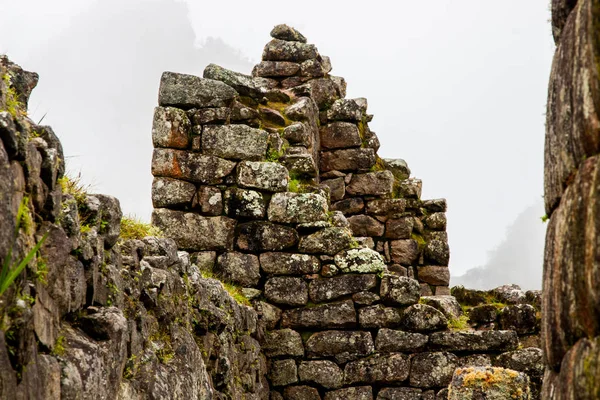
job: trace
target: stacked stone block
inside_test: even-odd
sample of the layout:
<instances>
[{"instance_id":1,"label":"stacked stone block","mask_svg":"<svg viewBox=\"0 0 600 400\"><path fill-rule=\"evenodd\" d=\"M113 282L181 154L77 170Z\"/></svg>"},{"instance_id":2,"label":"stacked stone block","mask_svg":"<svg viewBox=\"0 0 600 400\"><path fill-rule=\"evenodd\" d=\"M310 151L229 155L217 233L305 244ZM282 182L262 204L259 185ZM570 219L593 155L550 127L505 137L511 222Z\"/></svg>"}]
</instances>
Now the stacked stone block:
<instances>
[{"instance_id":1,"label":"stacked stone block","mask_svg":"<svg viewBox=\"0 0 600 400\"><path fill-rule=\"evenodd\" d=\"M203 78L167 72L162 76L153 129L153 222L175 240L180 250L190 251L193 264L243 288L258 312L262 349L267 359L271 399L439 399L447 397L447 387L457 366L477 364L490 367L500 353L518 351L519 335L514 329L502 330L494 320L468 331L448 330L449 323L464 318L462 308L449 293L449 252L446 232L445 199L421 201L421 180L410 178L410 171L404 160L383 160L377 156L379 141L368 125L371 120L365 99L345 99L345 80L329 75L332 63L294 29L281 24L272 31L273 40L264 47L263 58L249 77L211 64L205 69Z\"/></svg>"}]
</instances>

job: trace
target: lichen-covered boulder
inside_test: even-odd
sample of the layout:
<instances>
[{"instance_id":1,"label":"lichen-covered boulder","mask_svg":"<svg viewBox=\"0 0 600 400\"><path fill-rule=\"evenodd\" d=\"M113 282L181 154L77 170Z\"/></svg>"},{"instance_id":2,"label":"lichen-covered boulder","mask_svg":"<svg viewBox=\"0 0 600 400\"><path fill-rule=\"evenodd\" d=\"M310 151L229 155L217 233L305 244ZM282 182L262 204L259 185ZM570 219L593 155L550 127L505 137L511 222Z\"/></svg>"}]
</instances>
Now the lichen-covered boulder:
<instances>
[{"instance_id":1,"label":"lichen-covered boulder","mask_svg":"<svg viewBox=\"0 0 600 400\"><path fill-rule=\"evenodd\" d=\"M435 265L447 266L449 262L450 253L449 249L447 233L445 232L430 232L428 238L427 243L424 250L425 259Z\"/></svg>"},{"instance_id":2,"label":"lichen-covered boulder","mask_svg":"<svg viewBox=\"0 0 600 400\"><path fill-rule=\"evenodd\" d=\"M446 295L447 296L424 296L420 298L420 302L427 305L431 306L437 309L443 313L448 319L456 319L463 315L463 311L461 306L458 302L455 297Z\"/></svg>"},{"instance_id":3,"label":"lichen-covered boulder","mask_svg":"<svg viewBox=\"0 0 600 400\"><path fill-rule=\"evenodd\" d=\"M378 252L368 248L359 248L355 249L345 250L335 255L334 260L337 267L344 273L382 273L387 271L387 267L383 258Z\"/></svg>"},{"instance_id":4,"label":"lichen-covered boulder","mask_svg":"<svg viewBox=\"0 0 600 400\"><path fill-rule=\"evenodd\" d=\"M381 171L377 172L372 172L361 174L354 174L349 184L346 188L347 193L351 195L372 195L376 196L381 195L391 194L393 189L394 178L391 172L387 171Z\"/></svg>"},{"instance_id":5,"label":"lichen-covered boulder","mask_svg":"<svg viewBox=\"0 0 600 400\"><path fill-rule=\"evenodd\" d=\"M286 249L295 245L298 241L298 234L295 229L287 226L274 224L266 221L256 221L242 224L238 228L236 242L237 248L244 251L277 251Z\"/></svg>"},{"instance_id":6,"label":"lichen-covered boulder","mask_svg":"<svg viewBox=\"0 0 600 400\"><path fill-rule=\"evenodd\" d=\"M276 387L279 386L284 386L292 384L298 382L297 368L295 360L291 359L285 359L283 360L271 360L269 367L269 377L272 385Z\"/></svg>"},{"instance_id":7,"label":"lichen-covered boulder","mask_svg":"<svg viewBox=\"0 0 600 400\"><path fill-rule=\"evenodd\" d=\"M233 238L236 221L226 217L204 217L194 213L189 213L161 208L156 208L152 214L152 223L161 229L167 237L173 238L181 249L196 251L209 250L227 250L233 248Z\"/></svg>"},{"instance_id":8,"label":"lichen-covered boulder","mask_svg":"<svg viewBox=\"0 0 600 400\"><path fill-rule=\"evenodd\" d=\"M355 147L361 146L362 142L358 128L355 124L346 122L333 122L320 128L321 147L325 149L333 149Z\"/></svg>"},{"instance_id":9,"label":"lichen-covered boulder","mask_svg":"<svg viewBox=\"0 0 600 400\"><path fill-rule=\"evenodd\" d=\"M264 48L262 56L263 61L284 61L301 62L310 59L316 58L318 54L316 47L312 44L308 44L296 41L289 41L277 39L272 39Z\"/></svg>"},{"instance_id":10,"label":"lichen-covered boulder","mask_svg":"<svg viewBox=\"0 0 600 400\"><path fill-rule=\"evenodd\" d=\"M170 106L185 109L209 107L224 107L229 105L237 94L235 90L229 86L221 82L210 79L206 79L191 75L168 72L162 74L159 90L159 106Z\"/></svg>"},{"instance_id":11,"label":"lichen-covered boulder","mask_svg":"<svg viewBox=\"0 0 600 400\"><path fill-rule=\"evenodd\" d=\"M286 168L278 163L268 162L261 162L245 161L238 164L237 171L237 181L240 186L250 188L273 192L283 192L287 190L288 182L288 172Z\"/></svg>"},{"instance_id":12,"label":"lichen-covered boulder","mask_svg":"<svg viewBox=\"0 0 600 400\"><path fill-rule=\"evenodd\" d=\"M485 367L467 367L465 368L459 368L455 371L450 385L448 399L451 400L472 400L479 399L502 400L507 399L526 400L530 398L529 381L527 375L511 370L501 368Z\"/></svg>"},{"instance_id":13,"label":"lichen-covered boulder","mask_svg":"<svg viewBox=\"0 0 600 400\"><path fill-rule=\"evenodd\" d=\"M366 99L363 98L359 99L339 99L335 101L327 112L327 118L331 121L354 121L358 122L361 121L366 112L367 106Z\"/></svg>"},{"instance_id":14,"label":"lichen-covered boulder","mask_svg":"<svg viewBox=\"0 0 600 400\"><path fill-rule=\"evenodd\" d=\"M171 107L156 107L154 113L152 132L152 138L154 147L163 147L181 149L186 149L190 145L191 139L191 123L186 113L182 110Z\"/></svg>"},{"instance_id":15,"label":"lichen-covered boulder","mask_svg":"<svg viewBox=\"0 0 600 400\"><path fill-rule=\"evenodd\" d=\"M299 306L306 305L308 301L308 287L304 279L296 277L272 277L265 284L264 290L265 296L270 302L292 306Z\"/></svg>"},{"instance_id":16,"label":"lichen-covered boulder","mask_svg":"<svg viewBox=\"0 0 600 400\"><path fill-rule=\"evenodd\" d=\"M341 329L354 327L356 324L356 315L354 303L350 300L340 302L323 304L312 307L302 308L283 311L281 326L285 328L309 329L313 328L324 329Z\"/></svg>"},{"instance_id":17,"label":"lichen-covered boulder","mask_svg":"<svg viewBox=\"0 0 600 400\"><path fill-rule=\"evenodd\" d=\"M541 379L544 374L544 365L543 352L540 348L530 347L526 348L504 353L498 356L494 361L494 366L510 369L525 373L532 379Z\"/></svg>"},{"instance_id":18,"label":"lichen-covered boulder","mask_svg":"<svg viewBox=\"0 0 600 400\"><path fill-rule=\"evenodd\" d=\"M344 331L333 330L329 331L318 332L310 336L306 343L306 352L308 358L316 358L331 357L338 363L342 363L368 356L374 352L374 347L371 333L367 331Z\"/></svg>"},{"instance_id":19,"label":"lichen-covered boulder","mask_svg":"<svg viewBox=\"0 0 600 400\"><path fill-rule=\"evenodd\" d=\"M521 304L517 305L510 305L503 308L500 314L499 320L501 329L508 330L514 330L519 334L533 333L537 331L538 324L537 317L537 313L534 307L528 304Z\"/></svg>"},{"instance_id":20,"label":"lichen-covered boulder","mask_svg":"<svg viewBox=\"0 0 600 400\"><path fill-rule=\"evenodd\" d=\"M294 41L304 43L308 40L296 29L285 24L279 24L274 27L270 33L271 37L282 40L289 41Z\"/></svg>"},{"instance_id":21,"label":"lichen-covered boulder","mask_svg":"<svg viewBox=\"0 0 600 400\"><path fill-rule=\"evenodd\" d=\"M298 370L298 374L301 382L314 383L326 389L336 389L341 387L343 383L343 371L338 365L331 361L325 360L316 360L314 361L302 361L299 366Z\"/></svg>"},{"instance_id":22,"label":"lichen-covered boulder","mask_svg":"<svg viewBox=\"0 0 600 400\"><path fill-rule=\"evenodd\" d=\"M260 270L258 256L236 252L227 252L222 254L217 258L217 262L215 266L215 272L224 279L245 287L252 287L257 285L260 278Z\"/></svg>"},{"instance_id":23,"label":"lichen-covered boulder","mask_svg":"<svg viewBox=\"0 0 600 400\"><path fill-rule=\"evenodd\" d=\"M266 253L262 253L260 256L261 269L267 274L272 275L301 275L318 273L320 269L320 263L317 257L305 254L286 253L276 252L270 252Z\"/></svg>"},{"instance_id":24,"label":"lichen-covered boulder","mask_svg":"<svg viewBox=\"0 0 600 400\"><path fill-rule=\"evenodd\" d=\"M408 331L425 332L439 330L447 328L448 320L442 313L433 307L422 304L414 304L406 309L402 317L402 324Z\"/></svg>"},{"instance_id":25,"label":"lichen-covered boulder","mask_svg":"<svg viewBox=\"0 0 600 400\"><path fill-rule=\"evenodd\" d=\"M375 343L375 347L378 352L386 353L401 352L409 353L421 351L428 342L428 336L423 334L383 328L378 331Z\"/></svg>"},{"instance_id":26,"label":"lichen-covered boulder","mask_svg":"<svg viewBox=\"0 0 600 400\"><path fill-rule=\"evenodd\" d=\"M268 135L266 131L239 124L231 124L229 125L204 125L202 133L202 150L204 154L211 155L227 159L240 160L262 160L266 157Z\"/></svg>"},{"instance_id":27,"label":"lichen-covered boulder","mask_svg":"<svg viewBox=\"0 0 600 400\"><path fill-rule=\"evenodd\" d=\"M224 208L225 214L233 218L240 218L261 219L265 216L266 208L265 201L263 195L259 192L251 190L236 188L229 188L225 191L224 200Z\"/></svg>"},{"instance_id":28,"label":"lichen-covered boulder","mask_svg":"<svg viewBox=\"0 0 600 400\"><path fill-rule=\"evenodd\" d=\"M458 357L452 353L444 352L427 352L418 354L411 359L410 382L411 386L425 388L440 387L448 385L452 378L455 369L458 363Z\"/></svg>"},{"instance_id":29,"label":"lichen-covered boulder","mask_svg":"<svg viewBox=\"0 0 600 400\"><path fill-rule=\"evenodd\" d=\"M350 387L327 392L324 397L324 400L373 400L373 391L371 386L360 386L356 387Z\"/></svg>"},{"instance_id":30,"label":"lichen-covered boulder","mask_svg":"<svg viewBox=\"0 0 600 400\"><path fill-rule=\"evenodd\" d=\"M376 286L377 278L375 274L362 274L356 275L352 274L335 276L330 278L314 279L309 284L309 289L310 299L316 303L335 299L343 296L368 290Z\"/></svg>"},{"instance_id":31,"label":"lichen-covered boulder","mask_svg":"<svg viewBox=\"0 0 600 400\"><path fill-rule=\"evenodd\" d=\"M300 334L292 329L282 329L267 332L261 344L262 349L267 357L282 357L289 356L293 357L304 356L304 346Z\"/></svg>"},{"instance_id":32,"label":"lichen-covered boulder","mask_svg":"<svg viewBox=\"0 0 600 400\"><path fill-rule=\"evenodd\" d=\"M343 250L351 247L354 243L353 237L347 229L339 227L332 227L330 228L325 228L307 236L302 237L298 246L299 252L314 254L326 254L332 256Z\"/></svg>"},{"instance_id":33,"label":"lichen-covered boulder","mask_svg":"<svg viewBox=\"0 0 600 400\"><path fill-rule=\"evenodd\" d=\"M353 148L351 149L342 149L331 151L326 151L321 153L320 165L321 171L331 171L335 170L342 171L352 171L358 169L367 170L375 165L376 159L374 150L370 148ZM364 188L361 190L368 190L372 191L377 190L372 184L369 188ZM352 194L357 194L357 188ZM368 193L360 193L364 195ZM374 195L378 193L370 193Z\"/></svg>"},{"instance_id":34,"label":"lichen-covered boulder","mask_svg":"<svg viewBox=\"0 0 600 400\"><path fill-rule=\"evenodd\" d=\"M384 302L391 304L404 306L414 304L419 302L420 294L420 286L417 280L409 278L390 274L385 274L381 281L380 294Z\"/></svg>"},{"instance_id":35,"label":"lichen-covered boulder","mask_svg":"<svg viewBox=\"0 0 600 400\"><path fill-rule=\"evenodd\" d=\"M401 353L393 353L382 355L376 355L372 357L350 362L346 364L344 371L345 384L349 385L358 383L383 384L399 383L404 381L409 377L410 365L409 356Z\"/></svg>"},{"instance_id":36,"label":"lichen-covered boulder","mask_svg":"<svg viewBox=\"0 0 600 400\"><path fill-rule=\"evenodd\" d=\"M454 351L476 352L499 351L507 351L516 350L519 344L517 333L513 331L446 331L442 332L435 332L430 335L430 344L432 348L441 350Z\"/></svg>"},{"instance_id":37,"label":"lichen-covered boulder","mask_svg":"<svg viewBox=\"0 0 600 400\"><path fill-rule=\"evenodd\" d=\"M383 305L380 304L376 305L360 308L358 314L359 325L363 328L393 328L401 325L402 315L402 311L396 307L386 307Z\"/></svg>"},{"instance_id":38,"label":"lichen-covered boulder","mask_svg":"<svg viewBox=\"0 0 600 400\"><path fill-rule=\"evenodd\" d=\"M154 176L167 177L202 183L215 183L232 172L235 166L234 162L217 157L204 155L181 150L166 149L158 148L153 151L152 166L152 173Z\"/></svg>"},{"instance_id":39,"label":"lichen-covered boulder","mask_svg":"<svg viewBox=\"0 0 600 400\"><path fill-rule=\"evenodd\" d=\"M196 194L196 186L192 183L171 178L155 177L152 184L152 203L155 208L170 207L177 208L190 206L193 198Z\"/></svg>"},{"instance_id":40,"label":"lichen-covered boulder","mask_svg":"<svg viewBox=\"0 0 600 400\"><path fill-rule=\"evenodd\" d=\"M312 193L298 193L287 192L283 193L277 193L272 196L269 206L267 215L270 221L281 223L306 223L326 220L328 210L327 199L318 194Z\"/></svg>"}]
</instances>

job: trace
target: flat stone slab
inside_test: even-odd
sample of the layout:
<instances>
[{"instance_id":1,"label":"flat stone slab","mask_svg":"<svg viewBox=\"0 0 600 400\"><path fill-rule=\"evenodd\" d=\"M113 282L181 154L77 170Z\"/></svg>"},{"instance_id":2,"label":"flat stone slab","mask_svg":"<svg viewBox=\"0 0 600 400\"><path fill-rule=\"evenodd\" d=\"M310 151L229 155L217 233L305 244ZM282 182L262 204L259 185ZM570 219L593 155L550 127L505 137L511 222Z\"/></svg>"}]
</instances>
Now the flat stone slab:
<instances>
[{"instance_id":1,"label":"flat stone slab","mask_svg":"<svg viewBox=\"0 0 600 400\"><path fill-rule=\"evenodd\" d=\"M368 356L374 352L374 347L371 333L367 331L342 331L333 330L329 331L318 332L310 336L306 343L307 358L314 358L333 357L337 363L342 363Z\"/></svg>"},{"instance_id":2,"label":"flat stone slab","mask_svg":"<svg viewBox=\"0 0 600 400\"><path fill-rule=\"evenodd\" d=\"M234 162L213 156L190 152L182 150L178 150L158 148L154 149L152 161L152 173L154 176L174 178L193 182L213 184L218 182L222 178L230 174L233 170L236 164Z\"/></svg>"},{"instance_id":3,"label":"flat stone slab","mask_svg":"<svg viewBox=\"0 0 600 400\"><path fill-rule=\"evenodd\" d=\"M286 192L284 193L277 193L272 196L269 206L267 215L270 221L282 223L293 223L297 224L314 222L327 220L327 216L328 208L327 199L318 194L312 193L298 193Z\"/></svg>"},{"instance_id":4,"label":"flat stone slab","mask_svg":"<svg viewBox=\"0 0 600 400\"><path fill-rule=\"evenodd\" d=\"M282 317L282 327L290 328L309 329L313 328L322 329L339 329L350 328L356 325L356 313L354 307L354 303L350 300L341 302L324 304L312 307L289 310L284 311Z\"/></svg>"},{"instance_id":5,"label":"flat stone slab","mask_svg":"<svg viewBox=\"0 0 600 400\"><path fill-rule=\"evenodd\" d=\"M277 163L269 162L261 162L246 161L238 163L237 172L237 181L240 186L248 188L252 188L272 192L286 192L288 185L288 170L283 166Z\"/></svg>"},{"instance_id":6,"label":"flat stone slab","mask_svg":"<svg viewBox=\"0 0 600 400\"><path fill-rule=\"evenodd\" d=\"M171 72L166 72L162 73L159 91L159 105L164 106L171 106L185 109L211 107L223 107L228 106L237 94L235 90L229 86L219 81L201 78L196 76Z\"/></svg>"},{"instance_id":7,"label":"flat stone slab","mask_svg":"<svg viewBox=\"0 0 600 400\"><path fill-rule=\"evenodd\" d=\"M246 125L228 124L230 125L207 125L203 127L202 136L202 149L204 154L217 156L228 159L239 160L262 160L266 157L268 133L261 129L252 128Z\"/></svg>"},{"instance_id":8,"label":"flat stone slab","mask_svg":"<svg viewBox=\"0 0 600 400\"><path fill-rule=\"evenodd\" d=\"M260 262L263 272L270 275L296 275L315 274L319 272L320 268L320 263L317 257L305 254L273 252L269 252L260 254Z\"/></svg>"},{"instance_id":9,"label":"flat stone slab","mask_svg":"<svg viewBox=\"0 0 600 400\"><path fill-rule=\"evenodd\" d=\"M343 296L368 290L376 286L377 282L377 276L373 274L362 274L358 275L341 275L330 278L325 278L312 280L309 285L309 294L312 301L316 303L335 299Z\"/></svg>"},{"instance_id":10,"label":"flat stone slab","mask_svg":"<svg viewBox=\"0 0 600 400\"><path fill-rule=\"evenodd\" d=\"M481 352L496 351L507 351L516 350L519 342L516 332L512 331L470 331L466 332L448 331L437 332L430 335L430 343L432 347L440 350L457 351Z\"/></svg>"}]
</instances>

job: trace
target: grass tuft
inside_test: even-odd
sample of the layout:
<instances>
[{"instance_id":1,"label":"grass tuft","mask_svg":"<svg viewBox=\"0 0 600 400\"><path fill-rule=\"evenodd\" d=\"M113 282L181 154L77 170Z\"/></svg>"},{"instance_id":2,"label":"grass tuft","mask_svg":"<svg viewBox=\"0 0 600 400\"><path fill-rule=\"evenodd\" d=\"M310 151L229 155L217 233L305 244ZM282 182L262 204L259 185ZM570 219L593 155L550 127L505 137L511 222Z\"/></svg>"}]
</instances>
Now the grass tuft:
<instances>
[{"instance_id":1,"label":"grass tuft","mask_svg":"<svg viewBox=\"0 0 600 400\"><path fill-rule=\"evenodd\" d=\"M242 305L251 306L249 299L242 293L242 288L232 283L225 281L219 276L210 271L202 269L201 272L203 278L208 279L216 279L221 283L223 287L231 296L237 303Z\"/></svg>"},{"instance_id":2,"label":"grass tuft","mask_svg":"<svg viewBox=\"0 0 600 400\"><path fill-rule=\"evenodd\" d=\"M80 172L77 176L68 176L66 175L58 179L58 183L59 183L62 189L63 194L69 194L74 197L78 204L83 204L86 198L90 188L90 185L86 185L82 183L81 178Z\"/></svg>"},{"instance_id":3,"label":"grass tuft","mask_svg":"<svg viewBox=\"0 0 600 400\"><path fill-rule=\"evenodd\" d=\"M448 322L448 327L449 329L457 331L466 330L470 328L470 326L468 323L469 318L465 315L463 315L458 318L450 318Z\"/></svg>"},{"instance_id":4,"label":"grass tuft","mask_svg":"<svg viewBox=\"0 0 600 400\"><path fill-rule=\"evenodd\" d=\"M132 216L124 216L121 220L121 229L120 238L123 240L138 239L142 239L147 236L162 237L163 233L159 228L149 223L143 222L139 218Z\"/></svg>"}]
</instances>

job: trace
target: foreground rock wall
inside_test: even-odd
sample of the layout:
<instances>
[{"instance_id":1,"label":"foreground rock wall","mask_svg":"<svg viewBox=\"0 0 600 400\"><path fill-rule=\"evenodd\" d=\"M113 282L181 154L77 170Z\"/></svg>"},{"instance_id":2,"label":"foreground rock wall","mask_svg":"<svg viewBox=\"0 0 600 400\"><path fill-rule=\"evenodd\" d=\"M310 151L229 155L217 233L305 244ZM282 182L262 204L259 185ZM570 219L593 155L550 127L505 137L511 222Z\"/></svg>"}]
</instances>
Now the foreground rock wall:
<instances>
[{"instance_id":1,"label":"foreground rock wall","mask_svg":"<svg viewBox=\"0 0 600 400\"><path fill-rule=\"evenodd\" d=\"M600 100L599 60L600 54L600 1L594 0L564 1L556 0L552 2L553 31L557 47L553 62L549 85L546 128L545 167L545 192L546 212L549 217L544 264L543 331L547 368L544 383L544 399L600 399L600 298L597 290L600 279Z\"/></svg>"},{"instance_id":2,"label":"foreground rock wall","mask_svg":"<svg viewBox=\"0 0 600 400\"><path fill-rule=\"evenodd\" d=\"M64 156L60 142L50 127L37 125L26 116L27 99L37 80L37 75L24 71L4 58L0 58L0 173L0 261L12 250L14 264L19 263L43 236L47 235L43 245L25 270L0 298L0 399L229 399L267 399L266 362L258 344L257 314L251 307L237 303L218 280L202 278L197 267L191 264L187 253L178 251L173 239L147 237L140 240L125 240L120 236L121 214L118 200L110 196L84 193L74 182L64 178ZM17 217L21 228L15 232Z\"/></svg>"},{"instance_id":3,"label":"foreground rock wall","mask_svg":"<svg viewBox=\"0 0 600 400\"><path fill-rule=\"evenodd\" d=\"M499 301L494 293L461 291L471 320L449 291L449 260L444 199L420 201L421 181L409 178L411 172L403 160L381 160L377 155L379 141L368 125L372 118L367 112L367 99L345 99L346 81L330 75L331 63L297 31L281 24L272 31L273 40L264 47L263 59L248 76L210 64L202 77L166 72L162 75L153 127L153 220L201 269L241 287L258 311L262 350L267 357L271 399L445 399L456 367L479 366L485 371L493 365L520 370L513 398L529 398L531 381L535 399L541 385L538 309L527 302L523 292ZM456 395L459 390L472 371L457 375ZM465 388L478 395L481 389Z\"/></svg>"}]
</instances>

